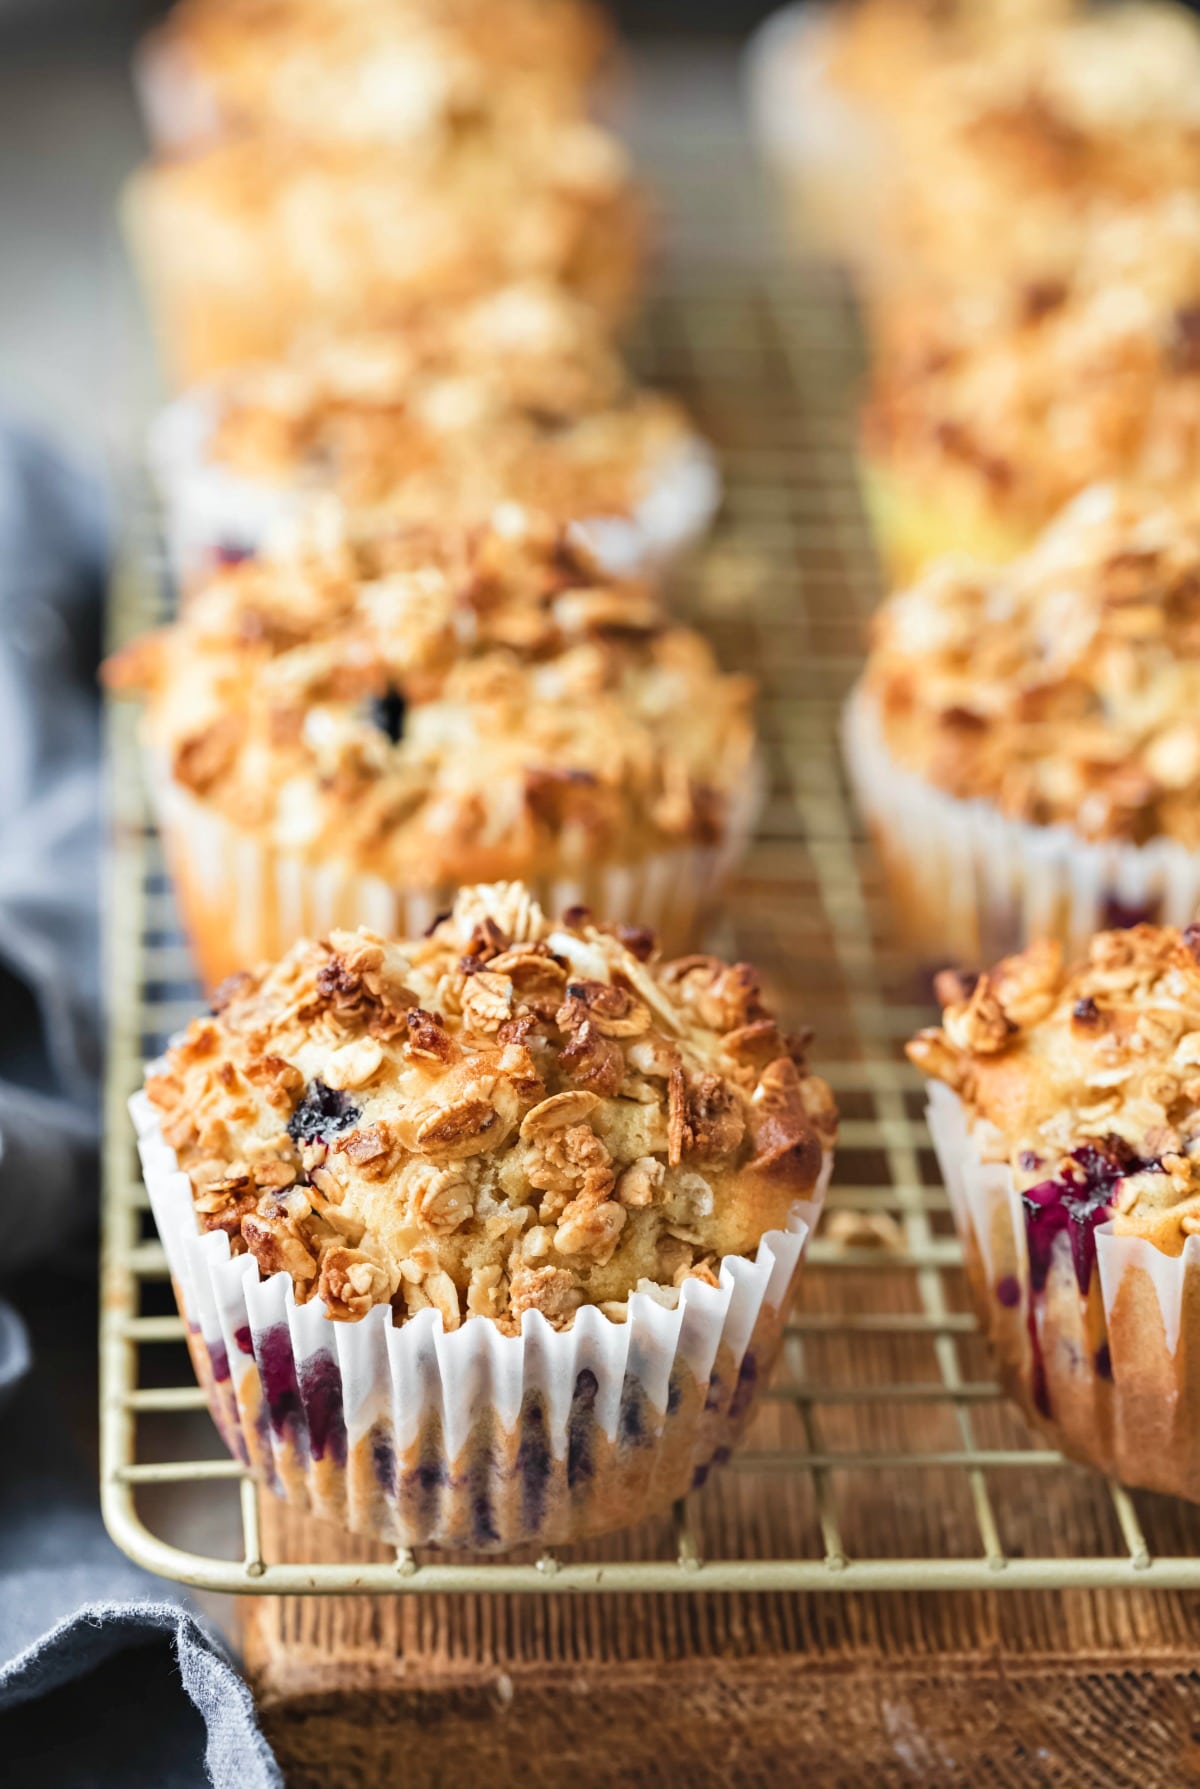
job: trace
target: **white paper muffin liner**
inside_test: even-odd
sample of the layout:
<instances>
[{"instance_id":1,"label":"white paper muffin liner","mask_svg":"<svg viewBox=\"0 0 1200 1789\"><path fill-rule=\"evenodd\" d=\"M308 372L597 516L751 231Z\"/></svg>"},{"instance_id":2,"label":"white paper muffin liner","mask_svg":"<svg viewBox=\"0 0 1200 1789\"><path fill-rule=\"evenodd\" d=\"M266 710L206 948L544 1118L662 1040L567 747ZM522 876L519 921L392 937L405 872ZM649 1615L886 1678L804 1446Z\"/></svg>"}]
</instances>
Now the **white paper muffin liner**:
<instances>
[{"instance_id":1,"label":"white paper muffin liner","mask_svg":"<svg viewBox=\"0 0 1200 1789\"><path fill-rule=\"evenodd\" d=\"M874 701L859 687L852 694L843 716L843 753L856 798L883 859L895 921L904 939L930 963L988 964L1038 938L1057 937L1069 951L1081 954L1095 931L1145 920L1183 927L1193 919L1200 904L1200 853L1166 837L1141 845L1120 841L1087 841L1064 825L1038 826L1008 817L988 802L955 798L895 762L888 752Z\"/></svg>"},{"instance_id":2,"label":"white paper muffin liner","mask_svg":"<svg viewBox=\"0 0 1200 1789\"><path fill-rule=\"evenodd\" d=\"M132 64L133 87L146 134L153 150L164 155L191 153L220 139L224 128L224 118L208 86L178 45L172 42L169 35L150 31L135 49Z\"/></svg>"},{"instance_id":3,"label":"white paper muffin liner","mask_svg":"<svg viewBox=\"0 0 1200 1789\"><path fill-rule=\"evenodd\" d=\"M811 1199L797 1202L786 1229L765 1233L753 1259L732 1256L721 1263L718 1287L686 1281L672 1309L645 1293L633 1293L623 1325L584 1306L568 1331L556 1332L538 1312L525 1313L520 1336L507 1336L485 1318L446 1333L439 1312L424 1310L397 1328L386 1304L354 1323L329 1321L322 1300L297 1305L288 1274L263 1279L252 1256L233 1256L223 1232L199 1232L188 1181L144 1091L130 1101L153 1217L166 1253L196 1372L226 1446L268 1486L311 1513L392 1544L496 1551L523 1545L556 1545L636 1522L699 1485L735 1444L775 1359L809 1235L821 1206L832 1163L828 1158Z\"/></svg>"},{"instance_id":4,"label":"white paper muffin liner","mask_svg":"<svg viewBox=\"0 0 1200 1789\"><path fill-rule=\"evenodd\" d=\"M1082 1229L1066 1221L1048 1244L1039 1245L1037 1276L1032 1269L1026 1209L1008 1165L985 1161L983 1148L990 1126L970 1123L960 1099L942 1083L931 1083L927 1115L929 1127L964 1249L978 1316L990 1342L1003 1384L1031 1422L1065 1453L1133 1485L1200 1499L1200 1238L1189 1235L1180 1256L1169 1256L1143 1237L1116 1233L1111 1220L1094 1228L1094 1264Z\"/></svg>"},{"instance_id":5,"label":"white paper muffin liner","mask_svg":"<svg viewBox=\"0 0 1200 1789\"><path fill-rule=\"evenodd\" d=\"M163 409L151 428L148 455L151 471L163 504L168 553L176 579L185 590L218 566L287 540L287 531L306 517L324 493L298 480L289 483L252 479L208 459L207 452L222 401L218 389L200 387L185 394ZM575 518L575 524L607 571L614 576L663 574L704 539L721 501L721 479L714 451L700 436L686 436L646 468L645 491L629 514Z\"/></svg>"},{"instance_id":6,"label":"white paper muffin liner","mask_svg":"<svg viewBox=\"0 0 1200 1789\"><path fill-rule=\"evenodd\" d=\"M798 236L804 246L860 264L875 258L880 248L888 188L889 160L886 134L868 108L841 91L829 76L840 7L820 3L789 5L770 15L751 37L744 58L744 81L752 128L760 151L789 198Z\"/></svg>"},{"instance_id":7,"label":"white paper muffin liner","mask_svg":"<svg viewBox=\"0 0 1200 1789\"><path fill-rule=\"evenodd\" d=\"M318 862L288 854L250 831L242 831L174 780L159 756L147 757L149 787L181 913L205 985L212 988L232 972L278 957L298 938L325 936L331 928L366 926L386 936L417 938L452 905L459 882L405 889L331 858ZM655 853L629 864L588 861L582 848L575 872L546 874L530 864L521 878L546 914L557 915L576 905L587 907L599 918L651 927L665 952L677 953L694 944L713 900L749 844L761 800L762 771L755 761L732 798L724 837L717 845L684 846Z\"/></svg>"}]
</instances>

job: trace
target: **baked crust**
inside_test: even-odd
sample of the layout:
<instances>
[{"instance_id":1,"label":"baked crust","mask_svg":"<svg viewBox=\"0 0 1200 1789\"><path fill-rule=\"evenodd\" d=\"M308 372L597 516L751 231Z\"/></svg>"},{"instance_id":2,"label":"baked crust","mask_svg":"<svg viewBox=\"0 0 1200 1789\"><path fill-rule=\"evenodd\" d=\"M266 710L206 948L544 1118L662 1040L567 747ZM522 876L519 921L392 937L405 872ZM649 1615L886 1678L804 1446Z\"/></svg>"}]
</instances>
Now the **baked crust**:
<instances>
[{"instance_id":1,"label":"baked crust","mask_svg":"<svg viewBox=\"0 0 1200 1789\"><path fill-rule=\"evenodd\" d=\"M182 68L201 85L217 132L278 131L301 135L401 141L432 131L448 132L500 121L513 128L532 112L566 115L581 108L612 38L602 14L583 0L459 0L435 5L429 0L370 0L370 4L337 4L335 0L182 0L147 40L148 59Z\"/></svg>"},{"instance_id":2,"label":"baked crust","mask_svg":"<svg viewBox=\"0 0 1200 1789\"><path fill-rule=\"evenodd\" d=\"M974 980L949 971L937 981L944 1010L942 1027L922 1031L908 1046L908 1056L924 1074L947 1084L964 1101L983 1159L1008 1164L1034 1227L1040 1211L1069 1209L1077 1249L1086 1248L1097 1224L1111 1219L1116 1233L1143 1237L1167 1255L1179 1256L1189 1235L1200 1229L1200 930L1143 926L1097 934L1084 961L1068 968L1056 943L1036 944Z\"/></svg>"},{"instance_id":3,"label":"baked crust","mask_svg":"<svg viewBox=\"0 0 1200 1789\"><path fill-rule=\"evenodd\" d=\"M167 357L182 380L194 380L252 359L275 357L313 327L350 330L393 327L417 309L462 304L516 280L539 279L563 285L615 321L629 313L638 287L646 235L646 211L617 140L590 123L533 119L499 143L476 135L409 149L306 141L302 149L282 135L236 139L185 159L149 164L134 176L126 195L125 217L157 317Z\"/></svg>"},{"instance_id":4,"label":"baked crust","mask_svg":"<svg viewBox=\"0 0 1200 1789\"><path fill-rule=\"evenodd\" d=\"M629 513L651 485L654 472L693 437L685 414L677 402L636 388L595 309L548 283L533 281L503 289L459 310L431 310L403 330L308 340L286 360L238 369L212 390L214 422L205 446L205 462L257 481L330 491L352 505L383 504L394 514L476 522L507 498L566 519Z\"/></svg>"},{"instance_id":5,"label":"baked crust","mask_svg":"<svg viewBox=\"0 0 1200 1789\"><path fill-rule=\"evenodd\" d=\"M344 531L285 555L229 568L196 594L179 621L109 661L110 684L147 693L146 740L180 784L239 828L311 862L333 858L411 889L532 873L597 859L630 865L674 845L722 841L733 802L745 792L753 754L752 689L746 678L722 675L701 636L671 624L644 584L606 581L571 532L508 508L487 529L441 532L405 527Z\"/></svg>"},{"instance_id":6,"label":"baked crust","mask_svg":"<svg viewBox=\"0 0 1200 1789\"><path fill-rule=\"evenodd\" d=\"M200 1228L224 1230L235 1253L252 1253L264 1273L288 1272L300 1303L320 1295L335 1320L354 1321L388 1301L398 1322L433 1304L449 1329L480 1315L515 1333L526 1309L565 1329L585 1302L620 1320L635 1288L669 1303L689 1276L715 1283L721 1257L748 1254L815 1189L838 1125L830 1090L805 1067L802 1040L784 1036L763 1004L754 970L703 956L660 962L651 936L634 928L605 929L579 909L550 923L518 884L464 889L448 917L421 940L392 944L364 930L295 946L279 964L237 977L215 996L213 1018L195 1021L146 1084L190 1185Z\"/></svg>"},{"instance_id":7,"label":"baked crust","mask_svg":"<svg viewBox=\"0 0 1200 1789\"><path fill-rule=\"evenodd\" d=\"M934 563L910 589L892 596L877 615L865 686L877 709L889 751L898 762L960 799L983 798L1011 816L1039 825L1064 823L1082 837L1136 842L1167 836L1200 848L1200 520L1150 494L1099 486L1080 497L1025 555L1000 569L952 558Z\"/></svg>"}]
</instances>

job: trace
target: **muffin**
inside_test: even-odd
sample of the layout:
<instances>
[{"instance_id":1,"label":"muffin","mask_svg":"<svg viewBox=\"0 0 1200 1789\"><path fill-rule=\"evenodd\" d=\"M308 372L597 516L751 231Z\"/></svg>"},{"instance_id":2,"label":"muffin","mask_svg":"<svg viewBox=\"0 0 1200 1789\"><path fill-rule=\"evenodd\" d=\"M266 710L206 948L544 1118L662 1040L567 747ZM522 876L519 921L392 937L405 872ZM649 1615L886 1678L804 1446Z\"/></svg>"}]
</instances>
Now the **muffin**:
<instances>
[{"instance_id":1,"label":"muffin","mask_svg":"<svg viewBox=\"0 0 1200 1789\"><path fill-rule=\"evenodd\" d=\"M947 976L942 1027L920 1033L907 1048L912 1061L931 1079L929 1122L965 1250L973 1295L1005 1388L1040 1432L1067 1454L1131 1485L1200 1499L1200 1423L1191 1385L1200 1385L1200 1167L1200 930L1143 926L1095 935L1074 967L1066 968L1056 944L1038 943L973 982Z\"/></svg>"},{"instance_id":2,"label":"muffin","mask_svg":"<svg viewBox=\"0 0 1200 1789\"><path fill-rule=\"evenodd\" d=\"M864 483L885 565L894 583L912 578L936 553L959 550L998 561L1023 550L1069 499L1100 479L1144 480L1186 500L1200 468L1200 197L1176 191L1144 207L1093 214L1086 247L1069 277L984 295L898 306L882 336L863 427Z\"/></svg>"},{"instance_id":3,"label":"muffin","mask_svg":"<svg viewBox=\"0 0 1200 1789\"><path fill-rule=\"evenodd\" d=\"M248 361L275 358L310 329L355 330L404 325L414 312L440 311L526 278L561 284L615 323L630 312L639 280L646 218L616 139L587 122L531 121L502 140L470 134L417 148L326 142L298 145L281 136L235 140L184 160L152 163L134 175L126 192L125 219L169 373L183 385Z\"/></svg>"},{"instance_id":4,"label":"muffin","mask_svg":"<svg viewBox=\"0 0 1200 1789\"><path fill-rule=\"evenodd\" d=\"M746 59L746 83L751 122L760 149L780 184L801 241L862 266L876 265L890 240L898 158L902 154L909 115L920 112L931 75L984 61L998 48L1075 9L1072 0L824 0L811 4L791 4L770 15L751 40Z\"/></svg>"},{"instance_id":5,"label":"muffin","mask_svg":"<svg viewBox=\"0 0 1200 1789\"><path fill-rule=\"evenodd\" d=\"M898 930L927 960L978 965L1039 936L1054 936L1078 950L1096 929L1146 919L1186 925L1200 904L1200 521L1156 496L1098 486L1078 499L1025 556L1000 569L950 557L933 565L915 586L888 599L876 618L868 665L846 711L845 745L852 782L883 859Z\"/></svg>"},{"instance_id":6,"label":"muffin","mask_svg":"<svg viewBox=\"0 0 1200 1789\"><path fill-rule=\"evenodd\" d=\"M191 153L229 136L260 133L406 145L435 134L519 124L528 115L569 116L583 112L611 37L601 13L583 0L456 0L450 5L420 0L182 0L139 46L134 73L149 136L163 153Z\"/></svg>"},{"instance_id":7,"label":"muffin","mask_svg":"<svg viewBox=\"0 0 1200 1789\"><path fill-rule=\"evenodd\" d=\"M644 927L606 927L578 908L553 924L520 885L469 888L425 937L397 944L364 929L295 945L278 965L238 975L150 1073L133 1106L152 1206L169 1261L198 1376L229 1449L271 1487L317 1514L392 1543L483 1549L564 1543L638 1521L682 1496L728 1455L777 1353L806 1238L823 1198L838 1121L831 1094L762 1005L754 970L703 956L665 963Z\"/></svg>"},{"instance_id":8,"label":"muffin","mask_svg":"<svg viewBox=\"0 0 1200 1789\"><path fill-rule=\"evenodd\" d=\"M699 538L714 514L720 485L713 455L673 400L637 388L592 307L551 285L527 281L455 310L433 313L409 329L321 339L281 361L250 366L174 400L152 432L151 461L164 502L173 561L185 579L263 547L280 524L303 514L318 493L332 494L352 509L380 510L401 519L465 524L483 522L500 502L513 501L584 526L608 566L620 573L662 568Z\"/></svg>"},{"instance_id":9,"label":"muffin","mask_svg":"<svg viewBox=\"0 0 1200 1789\"><path fill-rule=\"evenodd\" d=\"M1139 2L1088 7L1035 29L995 36L986 55L957 59L931 73L905 111L902 149L897 157L888 231L897 249L886 272L891 284L928 280L943 289L1040 284L1063 275L1078 254L1090 207L1099 202L1137 209L1174 189L1193 190L1200 175L1200 26L1183 6Z\"/></svg>"},{"instance_id":10,"label":"muffin","mask_svg":"<svg viewBox=\"0 0 1200 1789\"><path fill-rule=\"evenodd\" d=\"M195 595L180 620L109 661L109 683L145 693L144 735L152 785L184 919L209 988L239 966L280 955L296 938L367 922L386 934L418 934L467 882L522 877L549 909L582 903L617 920L649 922L674 944L690 941L708 900L745 842L754 808L754 738L749 680L721 674L703 638L671 623L643 584L608 581L570 533L519 511L502 511L487 529L454 535L415 529L314 543L296 553L228 568Z\"/></svg>"}]
</instances>

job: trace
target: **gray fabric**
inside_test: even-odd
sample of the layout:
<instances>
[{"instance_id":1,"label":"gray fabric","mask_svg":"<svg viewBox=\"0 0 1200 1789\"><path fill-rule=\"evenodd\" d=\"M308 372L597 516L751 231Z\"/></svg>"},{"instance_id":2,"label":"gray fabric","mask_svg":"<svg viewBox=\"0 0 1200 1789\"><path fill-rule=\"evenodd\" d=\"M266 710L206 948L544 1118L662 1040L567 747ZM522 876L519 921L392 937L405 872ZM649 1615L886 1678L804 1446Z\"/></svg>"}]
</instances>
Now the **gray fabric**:
<instances>
[{"instance_id":1,"label":"gray fabric","mask_svg":"<svg viewBox=\"0 0 1200 1789\"><path fill-rule=\"evenodd\" d=\"M0 426L0 1216L14 1292L36 1330L47 1280L75 1253L88 1267L69 1287L89 1358L61 1349L69 1377L90 1372L99 1061L98 844L100 833L99 717L94 682L104 538L99 495L43 447ZM258 1729L250 1694L224 1651L171 1588L136 1569L109 1541L99 1517L95 1480L77 1455L63 1416L53 1347L41 1361L13 1304L0 1303L0 1771L5 1785L38 1784L40 1789L200 1789L279 1789L283 1779Z\"/></svg>"}]
</instances>

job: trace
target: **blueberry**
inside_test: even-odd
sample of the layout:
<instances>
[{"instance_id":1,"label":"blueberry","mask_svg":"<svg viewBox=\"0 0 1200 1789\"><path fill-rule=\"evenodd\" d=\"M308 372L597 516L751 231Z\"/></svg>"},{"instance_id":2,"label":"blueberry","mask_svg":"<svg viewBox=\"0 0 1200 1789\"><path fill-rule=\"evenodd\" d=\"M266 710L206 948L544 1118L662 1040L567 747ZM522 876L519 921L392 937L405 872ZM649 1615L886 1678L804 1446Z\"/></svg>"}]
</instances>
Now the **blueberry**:
<instances>
[{"instance_id":1,"label":"blueberry","mask_svg":"<svg viewBox=\"0 0 1200 1789\"><path fill-rule=\"evenodd\" d=\"M406 701L402 693L392 685L383 696L372 700L370 707L370 719L394 744L399 742L404 733Z\"/></svg>"},{"instance_id":2,"label":"blueberry","mask_svg":"<svg viewBox=\"0 0 1200 1789\"><path fill-rule=\"evenodd\" d=\"M294 1111L287 1127L288 1133L295 1143L322 1142L351 1128L358 1122L361 1112L345 1092L331 1088L318 1079L314 1079L308 1086L302 1099Z\"/></svg>"}]
</instances>

